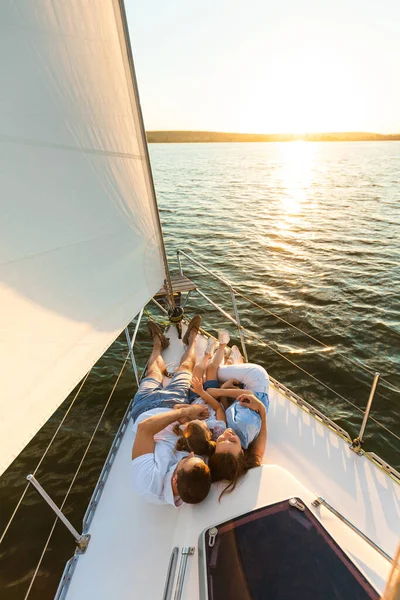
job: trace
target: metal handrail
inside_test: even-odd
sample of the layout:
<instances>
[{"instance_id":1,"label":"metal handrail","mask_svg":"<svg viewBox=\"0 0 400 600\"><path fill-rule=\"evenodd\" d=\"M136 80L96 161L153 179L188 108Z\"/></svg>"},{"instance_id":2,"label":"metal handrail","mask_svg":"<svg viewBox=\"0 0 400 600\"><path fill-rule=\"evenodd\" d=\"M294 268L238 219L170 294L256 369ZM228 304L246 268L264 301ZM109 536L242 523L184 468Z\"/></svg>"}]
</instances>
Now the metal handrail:
<instances>
[{"instance_id":1,"label":"metal handrail","mask_svg":"<svg viewBox=\"0 0 400 600\"><path fill-rule=\"evenodd\" d=\"M400 476L399 472L373 452L368 452L361 450L361 447L355 448L354 441L348 432L342 428L313 406L289 389L283 384L272 377L270 379L274 386L288 398L296 402L296 404L305 409L311 414L333 430L349 443L349 447L357 452L360 456L365 455L391 476L400 482ZM243 331L257 340L264 344L264 345L310 377L354 408L360 412L364 412L362 409L331 388L307 371L264 342L261 338L252 332L242 327ZM220 313L226 315L225 311L205 295L200 292L201 295L215 307ZM393 436L399 439L397 435L395 434L374 418L370 416L369 418ZM167 310L153 298L152 301L163 314L168 315ZM233 317L229 316L229 320L233 320ZM202 333L209 335L201 329ZM196 292L200 291L197 287Z\"/></svg>"},{"instance_id":2,"label":"metal handrail","mask_svg":"<svg viewBox=\"0 0 400 600\"><path fill-rule=\"evenodd\" d=\"M371 408L378 381L380 374L379 372L375 372L374 379L372 384L368 402L367 405L364 416L359 435L354 441L353 439L352 447L356 452L361 448L364 434Z\"/></svg>"},{"instance_id":3,"label":"metal handrail","mask_svg":"<svg viewBox=\"0 0 400 600\"><path fill-rule=\"evenodd\" d=\"M90 536L85 534L79 534L77 530L73 526L70 521L69 521L47 493L34 476L31 473L26 479L34 486L37 491L52 509L60 520L63 523L73 536L80 550L83 552L85 551L89 542Z\"/></svg>"},{"instance_id":4,"label":"metal handrail","mask_svg":"<svg viewBox=\"0 0 400 600\"><path fill-rule=\"evenodd\" d=\"M210 274L216 279L234 289L235 295L239 296L264 312L274 317L315 342L325 348L326 351L331 350L332 348L320 340L273 312L262 306L238 290L237 286L225 279L213 273L190 256L181 250L177 250L180 274L183 275L183 271L179 253L186 257L189 261ZM374 375L374 371L366 366L359 360L355 358L349 358L343 353L336 350L337 354L349 363L354 364L369 374ZM380 374L380 381L384 383L387 388L395 392L400 393L400 388L396 386Z\"/></svg>"},{"instance_id":5,"label":"metal handrail","mask_svg":"<svg viewBox=\"0 0 400 600\"><path fill-rule=\"evenodd\" d=\"M231 292L235 310L236 320L213 301L197 287L195 291L199 294L229 320L237 326L241 340L243 349L245 345L243 334L246 333L251 336L260 341L268 348L288 362L312 378L324 387L339 397L344 401L360 412L364 413L363 423L362 423L358 437L353 440L350 447L357 452L360 451L366 426L369 418L394 437L400 441L400 437L385 426L376 419L370 416L370 412L379 376L379 374L375 373L368 402L365 411L337 392L291 360L268 344L258 336L241 325L237 309L235 294L236 294L248 300L245 296L236 290L228 280L216 274L182 250L177 251L180 274L183 275L183 270L180 255L186 258L192 263L228 287ZM325 347L327 346L315 338L283 319L280 319ZM244 349L244 353L247 362L247 353ZM268 312L274 316L278 317L269 311ZM258 306L264 310L259 304Z\"/></svg>"},{"instance_id":6,"label":"metal handrail","mask_svg":"<svg viewBox=\"0 0 400 600\"><path fill-rule=\"evenodd\" d=\"M196 292L201 296L210 304L226 317L226 319L233 323L234 324L239 328L240 327L235 319L228 313L217 304L213 301L203 292L198 288L197 287Z\"/></svg>"},{"instance_id":7,"label":"metal handrail","mask_svg":"<svg viewBox=\"0 0 400 600\"><path fill-rule=\"evenodd\" d=\"M236 320L234 319L211 301L204 293L200 292L198 287L196 291L205 298L208 302L212 304L233 323L237 326L242 348L243 354L247 363L248 358L243 329L240 323L240 319L235 296L236 292L231 283L227 280L215 274L206 267L179 249L177 253L180 274L183 275L182 262L181 264L180 253L191 262L225 285L229 288Z\"/></svg>"},{"instance_id":8,"label":"metal handrail","mask_svg":"<svg viewBox=\"0 0 400 600\"><path fill-rule=\"evenodd\" d=\"M179 554L179 547L174 547L171 554L167 572L166 582L162 600L171 600L173 582L175 574L178 556Z\"/></svg>"},{"instance_id":9,"label":"metal handrail","mask_svg":"<svg viewBox=\"0 0 400 600\"><path fill-rule=\"evenodd\" d=\"M323 497L319 496L312 503L313 507L317 508L321 505L328 509L333 514L340 520L344 523L377 551L383 557L390 562L392 562L393 558L367 536L350 521L325 500Z\"/></svg>"},{"instance_id":10,"label":"metal handrail","mask_svg":"<svg viewBox=\"0 0 400 600\"><path fill-rule=\"evenodd\" d=\"M182 553L178 576L177 580L177 584L175 592L174 600L180 600L182 595L188 557L194 553L194 548L192 547L182 548ZM261 339L257 336L243 327L240 323L239 317L237 313L237 319L235 319L215 303L203 293L197 290L200 295L202 296L217 309L226 317L233 323L238 327L239 333L247 333L259 339ZM119 444L126 427L126 416L120 427L121 433L120 437L116 436L116 442L113 446L110 451L109 456L111 460L106 462L106 464L103 469L102 474L104 471L105 478L107 478L112 461L119 446ZM365 429L369 416L370 411L374 395L378 380L379 374L375 374L375 379L371 391L364 417L363 424L360 431L359 440L361 444ZM52 534L54 530L55 522L51 531L43 552L33 577L25 598L27 598L32 587L33 581L34 581L46 549L50 540ZM84 522L84 526L83 531L87 531L91 519L96 505L91 504L93 505L89 505L88 510L85 516ZM69 489L62 505L61 508L63 507L70 491L73 483L82 464L85 456L93 438L102 417L100 418L97 425L83 457ZM306 405L312 413L321 418L324 422L330 420L321 413L315 409L314 409L304 401L297 403L301 404ZM108 403L111 399L113 393L124 368L128 359L129 355L128 354L113 389L104 409L102 415L104 414L106 408ZM136 325L135 332L132 339L128 345L130 346L130 350L134 344L141 316L143 311L142 311L139 318L138 322ZM71 573L73 569L77 559L72 559L69 564L68 571L68 575L67 579L70 579ZM82 540L88 536L80 536L74 529L73 533L78 542ZM154 301L157 306L167 315L167 312L158 302ZM328 508L334 512L335 509L333 509L321 498L321 502ZM96 500L95 504L97 504L99 497L95 491L92 498ZM98 485L104 485L104 480L101 476ZM217 280L218 278L222 283L226 284L226 281L219 277L215 276ZM204 267L204 270L208 272L214 276L208 269ZM228 284L230 288L234 292L232 285ZM189 257L188 257L193 262L198 263ZM188 256L186 254L181 252L184 256ZM60 592L63 591L60 585ZM341 433L346 433L343 429ZM128 407L127 413L129 413L129 409ZM291 363L296 366L298 366L294 363ZM386 554L385 558L389 557ZM388 431L394 435L393 432ZM176 566L176 560L175 562L175 568ZM377 420L373 419L375 422ZM387 465L384 467L387 468ZM34 481L31 482L34 484ZM58 517L61 518L61 515ZM170 576L173 578L173 575ZM261 340L264 344L263 340ZM330 422L330 424L334 422ZM380 424L379 422L376 423ZM170 567L169 570L170 573Z\"/></svg>"},{"instance_id":11,"label":"metal handrail","mask_svg":"<svg viewBox=\"0 0 400 600\"><path fill-rule=\"evenodd\" d=\"M193 547L183 547L181 553L181 558L178 575L176 587L175 589L174 600L181 600L182 595L185 576L188 558L189 556L194 554L195 548Z\"/></svg>"},{"instance_id":12,"label":"metal handrail","mask_svg":"<svg viewBox=\"0 0 400 600\"><path fill-rule=\"evenodd\" d=\"M232 287L232 285L228 280L221 277L221 276L217 275L210 270L199 262L181 250L177 250L178 259L180 262L180 255L184 256L186 258L191 262L206 272L214 278L220 281L229 287ZM183 271L181 271L181 276L183 273Z\"/></svg>"}]
</instances>

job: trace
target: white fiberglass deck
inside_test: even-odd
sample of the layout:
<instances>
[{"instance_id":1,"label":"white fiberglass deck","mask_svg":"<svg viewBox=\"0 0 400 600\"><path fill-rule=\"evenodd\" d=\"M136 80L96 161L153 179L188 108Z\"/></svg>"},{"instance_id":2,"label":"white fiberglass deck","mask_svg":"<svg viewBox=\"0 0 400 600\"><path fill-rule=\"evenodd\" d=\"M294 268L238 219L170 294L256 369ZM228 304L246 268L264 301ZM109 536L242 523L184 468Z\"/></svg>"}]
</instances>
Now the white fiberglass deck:
<instances>
[{"instance_id":1,"label":"white fiberglass deck","mask_svg":"<svg viewBox=\"0 0 400 600\"><path fill-rule=\"evenodd\" d=\"M199 599L197 546L200 533L209 526L259 507L296 496L301 498L375 587L382 592L389 573L390 563L324 507L315 508L310 504L317 496L321 496L389 554L394 556L400 529L400 486L365 456L358 456L349 449L348 443L272 387L271 392L271 403L268 415L268 442L263 466L252 470L245 476L235 491L218 502L218 484L214 484L209 496L202 504L195 506L186 505L179 509L146 504L134 495L131 485L131 449L133 441L132 427L128 426L90 528L91 540L85 555L80 556L67 595L68 600L93 598L97 600L124 599L162 598L168 564L173 547L196 546L195 556L189 557L182 599ZM173 361L173 350L169 348L167 361ZM182 349L181 342L176 340L178 348Z\"/></svg>"}]
</instances>

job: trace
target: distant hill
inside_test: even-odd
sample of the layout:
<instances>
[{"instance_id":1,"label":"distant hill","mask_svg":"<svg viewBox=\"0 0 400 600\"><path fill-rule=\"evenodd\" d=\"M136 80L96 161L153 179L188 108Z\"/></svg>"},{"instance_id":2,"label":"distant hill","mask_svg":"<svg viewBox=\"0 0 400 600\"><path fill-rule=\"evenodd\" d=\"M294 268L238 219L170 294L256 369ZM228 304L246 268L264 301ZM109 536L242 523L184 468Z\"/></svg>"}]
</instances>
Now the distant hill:
<instances>
[{"instance_id":1,"label":"distant hill","mask_svg":"<svg viewBox=\"0 0 400 600\"><path fill-rule=\"evenodd\" d=\"M305 134L252 134L198 131L146 131L148 143L188 143L211 142L281 142L301 140L312 141L400 141L400 134L382 134L362 132L327 133Z\"/></svg>"}]
</instances>

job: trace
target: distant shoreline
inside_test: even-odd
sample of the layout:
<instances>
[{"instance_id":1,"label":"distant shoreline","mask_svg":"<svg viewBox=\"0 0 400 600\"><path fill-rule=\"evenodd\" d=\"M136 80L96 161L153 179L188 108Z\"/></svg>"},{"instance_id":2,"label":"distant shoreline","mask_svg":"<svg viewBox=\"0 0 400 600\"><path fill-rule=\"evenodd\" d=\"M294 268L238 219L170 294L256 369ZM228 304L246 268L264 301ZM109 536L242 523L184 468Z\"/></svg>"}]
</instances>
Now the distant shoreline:
<instances>
[{"instance_id":1,"label":"distant shoreline","mask_svg":"<svg viewBox=\"0 0 400 600\"><path fill-rule=\"evenodd\" d=\"M400 133L396 134L382 134L362 132L326 133L300 134L258 134L236 133L213 132L199 131L148 131L146 134L148 143L187 143L232 142L279 142L302 141L320 142L353 141L400 141Z\"/></svg>"}]
</instances>

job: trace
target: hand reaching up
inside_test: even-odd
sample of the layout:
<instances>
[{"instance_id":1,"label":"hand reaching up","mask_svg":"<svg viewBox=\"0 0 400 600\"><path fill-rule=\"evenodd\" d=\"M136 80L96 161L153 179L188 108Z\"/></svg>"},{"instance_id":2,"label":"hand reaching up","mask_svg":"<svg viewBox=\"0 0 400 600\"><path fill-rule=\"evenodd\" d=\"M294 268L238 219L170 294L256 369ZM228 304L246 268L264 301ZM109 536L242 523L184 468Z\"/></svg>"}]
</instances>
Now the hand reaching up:
<instances>
[{"instance_id":1,"label":"hand reaching up","mask_svg":"<svg viewBox=\"0 0 400 600\"><path fill-rule=\"evenodd\" d=\"M191 383L190 388L191 388L193 392L200 396L203 391L203 382L201 378L197 376L194 376Z\"/></svg>"},{"instance_id":2,"label":"hand reaching up","mask_svg":"<svg viewBox=\"0 0 400 600\"><path fill-rule=\"evenodd\" d=\"M239 381L238 381L234 379L230 379L224 383L219 388L226 389L238 387L239 387L240 384Z\"/></svg>"}]
</instances>

